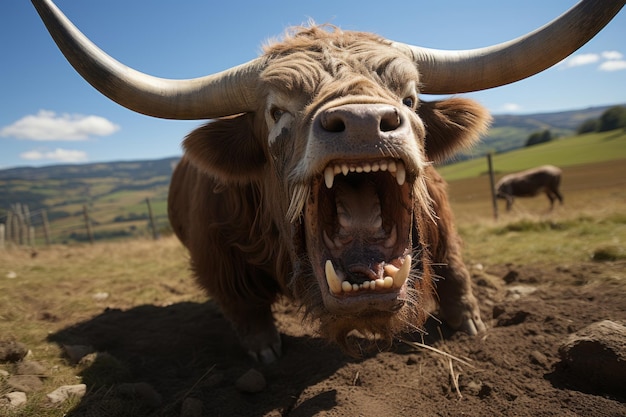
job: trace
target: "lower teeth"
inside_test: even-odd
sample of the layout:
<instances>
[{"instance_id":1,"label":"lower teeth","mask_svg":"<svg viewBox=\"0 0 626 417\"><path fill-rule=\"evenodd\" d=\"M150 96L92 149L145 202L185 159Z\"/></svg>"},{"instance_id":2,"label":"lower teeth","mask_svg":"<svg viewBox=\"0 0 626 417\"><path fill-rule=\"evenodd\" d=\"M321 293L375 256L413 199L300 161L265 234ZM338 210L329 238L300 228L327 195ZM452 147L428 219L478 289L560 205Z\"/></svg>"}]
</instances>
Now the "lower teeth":
<instances>
[{"instance_id":1,"label":"lower teeth","mask_svg":"<svg viewBox=\"0 0 626 417\"><path fill-rule=\"evenodd\" d=\"M400 269L390 264L383 268L388 275L383 278L379 278L375 280L365 281L361 284L351 283L344 279L344 274L340 271L336 271L331 260L327 260L325 266L326 279L331 293L335 294L339 294L343 292L354 292L362 290L380 290L389 289L393 287L398 288L402 287L406 281L410 272L411 266L411 256L407 255L404 259L403 264Z\"/></svg>"}]
</instances>

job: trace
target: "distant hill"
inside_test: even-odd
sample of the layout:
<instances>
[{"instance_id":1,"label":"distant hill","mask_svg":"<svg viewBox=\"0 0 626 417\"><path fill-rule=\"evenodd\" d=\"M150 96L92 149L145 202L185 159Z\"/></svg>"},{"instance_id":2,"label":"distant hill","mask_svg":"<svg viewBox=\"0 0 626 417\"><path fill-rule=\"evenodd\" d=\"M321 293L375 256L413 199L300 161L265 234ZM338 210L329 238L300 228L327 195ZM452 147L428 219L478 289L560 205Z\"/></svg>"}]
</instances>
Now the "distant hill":
<instances>
[{"instance_id":1,"label":"distant hill","mask_svg":"<svg viewBox=\"0 0 626 417\"><path fill-rule=\"evenodd\" d=\"M569 111L520 115L494 115L492 125L486 137L484 137L479 145L467 152L454 158L456 161L484 155L490 152L498 153L517 149L525 146L526 141L531 134L539 131L550 130L553 135L562 137L573 135L581 124L588 119L597 119L608 109L616 105L609 105Z\"/></svg>"},{"instance_id":2,"label":"distant hill","mask_svg":"<svg viewBox=\"0 0 626 417\"><path fill-rule=\"evenodd\" d=\"M127 178L137 180L143 180L158 176L170 176L175 165L178 161L179 157L164 158L166 159L135 161L127 161L100 163L57 165L41 167L22 167L0 170L0 180L9 180L13 179L28 180L46 180L50 179L61 180L96 178L106 177L113 178Z\"/></svg>"},{"instance_id":3,"label":"distant hill","mask_svg":"<svg viewBox=\"0 0 626 417\"><path fill-rule=\"evenodd\" d=\"M88 238L84 228L84 210L87 206L96 240L150 235L147 203L149 198L158 230L162 232L169 228L166 212L168 190L173 169L179 158L173 157L157 160L112 162L75 165L60 165L34 168L26 167L0 170L0 223L6 223L10 220L12 229L19 227L9 216L14 217L15 210L23 211L28 224L35 226L38 241L42 239L41 232L45 216L50 223L51 241L57 243L82 242Z\"/></svg>"}]
</instances>

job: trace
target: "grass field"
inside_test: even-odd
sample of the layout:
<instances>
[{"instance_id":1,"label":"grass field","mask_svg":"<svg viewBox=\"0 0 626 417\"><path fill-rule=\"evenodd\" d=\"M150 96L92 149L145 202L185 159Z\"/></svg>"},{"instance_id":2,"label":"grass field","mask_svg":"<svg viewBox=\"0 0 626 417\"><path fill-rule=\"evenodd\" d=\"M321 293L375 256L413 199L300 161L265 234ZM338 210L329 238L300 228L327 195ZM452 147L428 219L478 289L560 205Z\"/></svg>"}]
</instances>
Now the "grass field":
<instances>
[{"instance_id":1,"label":"grass field","mask_svg":"<svg viewBox=\"0 0 626 417\"><path fill-rule=\"evenodd\" d=\"M626 159L626 131L618 130L608 132L587 134L559 139L554 141L493 156L494 172L501 174L518 171L545 164L553 164L562 168L570 166L622 159ZM439 171L447 181L451 181L483 175L488 172L486 158L478 158L440 167Z\"/></svg>"}]
</instances>

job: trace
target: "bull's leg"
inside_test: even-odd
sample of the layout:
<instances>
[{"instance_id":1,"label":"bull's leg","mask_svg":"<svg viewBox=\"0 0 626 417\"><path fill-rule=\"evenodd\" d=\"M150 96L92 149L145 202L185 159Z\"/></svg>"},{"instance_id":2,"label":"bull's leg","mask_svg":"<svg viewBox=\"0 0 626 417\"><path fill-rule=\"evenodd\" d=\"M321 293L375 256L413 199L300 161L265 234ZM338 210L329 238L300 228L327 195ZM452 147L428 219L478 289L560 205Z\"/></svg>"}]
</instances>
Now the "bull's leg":
<instances>
[{"instance_id":1,"label":"bull's leg","mask_svg":"<svg viewBox=\"0 0 626 417\"><path fill-rule=\"evenodd\" d=\"M230 322L238 337L241 345L251 357L264 363L272 363L281 356L281 339L274 322L271 307L279 290L275 280L267 273L247 264L243 255L225 250L223 254L218 252L226 248L216 246L212 256L192 256L192 265L199 284L205 289L210 297L216 301L226 319Z\"/></svg>"},{"instance_id":2,"label":"bull's leg","mask_svg":"<svg viewBox=\"0 0 626 417\"><path fill-rule=\"evenodd\" d=\"M280 335L275 325L271 307L275 298L277 289L273 289L273 279L263 272L252 267L248 267L246 271L246 277L241 281L241 287L232 292L222 292L219 301L224 315L231 323L239 339L241 345L252 358L263 363L272 363L282 355L282 344Z\"/></svg>"},{"instance_id":3,"label":"bull's leg","mask_svg":"<svg viewBox=\"0 0 626 417\"><path fill-rule=\"evenodd\" d=\"M509 211L511 210L514 200L512 196L507 196L506 199L506 210Z\"/></svg>"},{"instance_id":4,"label":"bull's leg","mask_svg":"<svg viewBox=\"0 0 626 417\"><path fill-rule=\"evenodd\" d=\"M559 202L562 206L563 202L563 196L562 196L557 188L556 187L553 191L554 194L559 201Z\"/></svg>"},{"instance_id":5,"label":"bull's leg","mask_svg":"<svg viewBox=\"0 0 626 417\"><path fill-rule=\"evenodd\" d=\"M271 309L271 305L255 305L248 306L244 309L239 309L235 314L231 314L227 309L223 309L224 313L231 322L235 331L237 334L241 345L254 360L264 363L271 363L277 360L282 354L282 344L279 332L275 326Z\"/></svg>"},{"instance_id":6,"label":"bull's leg","mask_svg":"<svg viewBox=\"0 0 626 417\"><path fill-rule=\"evenodd\" d=\"M553 210L555 197L553 195L550 190L546 190L546 194L550 202L550 211L552 211Z\"/></svg>"},{"instance_id":7,"label":"bull's leg","mask_svg":"<svg viewBox=\"0 0 626 417\"><path fill-rule=\"evenodd\" d=\"M433 272L436 279L436 289L439 300L441 318L453 328L461 330L473 335L485 330L485 326L480 316L479 304L472 291L471 282L471 277L463 261L461 250L462 243L454 225L453 214L446 195L446 184L435 171L431 175L432 181L429 185L429 192L433 199L434 208L439 218L435 224L428 224L425 231L429 241L435 243L431 246L432 266Z\"/></svg>"},{"instance_id":8,"label":"bull's leg","mask_svg":"<svg viewBox=\"0 0 626 417\"><path fill-rule=\"evenodd\" d=\"M447 259L443 260L443 263L433 266L433 271L438 280L436 283L436 289L440 305L440 317L452 328L461 330L471 335L487 330L481 318L478 301L473 294L471 286L471 277L463 261L459 249L453 247L448 254Z\"/></svg>"}]
</instances>

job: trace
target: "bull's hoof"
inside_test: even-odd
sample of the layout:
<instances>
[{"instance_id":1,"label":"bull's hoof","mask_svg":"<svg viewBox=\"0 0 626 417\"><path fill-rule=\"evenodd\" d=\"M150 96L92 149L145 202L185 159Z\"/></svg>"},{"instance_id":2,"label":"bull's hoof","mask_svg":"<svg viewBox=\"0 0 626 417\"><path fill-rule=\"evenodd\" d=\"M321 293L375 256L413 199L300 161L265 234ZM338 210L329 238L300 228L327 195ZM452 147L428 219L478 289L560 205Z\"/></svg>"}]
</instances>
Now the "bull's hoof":
<instances>
[{"instance_id":1,"label":"bull's hoof","mask_svg":"<svg viewBox=\"0 0 626 417\"><path fill-rule=\"evenodd\" d=\"M265 364L269 364L274 362L279 359L282 355L282 344L279 334L278 339L271 344L271 345L259 348L259 350L255 350L249 349L248 354L256 361Z\"/></svg>"},{"instance_id":2,"label":"bull's hoof","mask_svg":"<svg viewBox=\"0 0 626 417\"><path fill-rule=\"evenodd\" d=\"M252 329L248 328L246 332L238 331L240 344L255 361L265 364L269 364L274 362L282 356L282 343L280 335L273 323L272 323Z\"/></svg>"},{"instance_id":3,"label":"bull's hoof","mask_svg":"<svg viewBox=\"0 0 626 417\"><path fill-rule=\"evenodd\" d=\"M463 320L458 328L458 330L462 331L472 336L475 336L486 331L486 327L479 315L475 317L468 317Z\"/></svg>"},{"instance_id":4,"label":"bull's hoof","mask_svg":"<svg viewBox=\"0 0 626 417\"><path fill-rule=\"evenodd\" d=\"M456 304L441 305L441 318L453 329L462 331L472 336L477 335L486 331L486 327L481 318L477 300L472 295L464 297Z\"/></svg>"}]
</instances>

